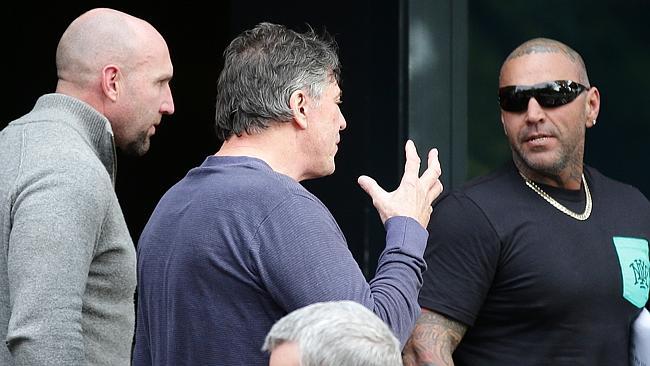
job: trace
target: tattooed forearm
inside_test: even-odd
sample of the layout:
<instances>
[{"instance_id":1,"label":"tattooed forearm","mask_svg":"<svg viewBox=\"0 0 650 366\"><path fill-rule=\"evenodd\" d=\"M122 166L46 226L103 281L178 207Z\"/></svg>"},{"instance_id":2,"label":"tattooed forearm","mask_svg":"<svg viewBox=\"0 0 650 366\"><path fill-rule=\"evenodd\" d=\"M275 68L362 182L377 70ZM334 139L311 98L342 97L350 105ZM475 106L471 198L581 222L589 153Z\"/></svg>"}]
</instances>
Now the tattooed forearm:
<instances>
[{"instance_id":1,"label":"tattooed forearm","mask_svg":"<svg viewBox=\"0 0 650 366\"><path fill-rule=\"evenodd\" d=\"M452 366L454 365L451 355L464 335L467 327L461 323L453 321L439 314L423 309L412 334L404 349L403 356L404 366Z\"/></svg>"}]
</instances>

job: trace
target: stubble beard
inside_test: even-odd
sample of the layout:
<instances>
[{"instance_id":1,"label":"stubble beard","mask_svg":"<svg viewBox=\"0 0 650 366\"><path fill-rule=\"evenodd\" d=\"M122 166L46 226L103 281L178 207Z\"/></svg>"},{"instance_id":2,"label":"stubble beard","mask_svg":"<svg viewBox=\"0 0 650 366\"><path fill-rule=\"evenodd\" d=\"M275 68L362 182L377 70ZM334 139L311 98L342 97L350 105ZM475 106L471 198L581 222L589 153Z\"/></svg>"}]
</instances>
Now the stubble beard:
<instances>
[{"instance_id":1,"label":"stubble beard","mask_svg":"<svg viewBox=\"0 0 650 366\"><path fill-rule=\"evenodd\" d=\"M532 158L533 153L527 154L523 152L521 146L517 145L511 145L514 160L518 167L522 164L537 174L553 177L558 177L568 169L572 178L580 177L582 170L583 150L584 142L578 146L572 146L570 144L561 144L559 151L553 152L555 156L549 161Z\"/></svg>"},{"instance_id":2,"label":"stubble beard","mask_svg":"<svg viewBox=\"0 0 650 366\"><path fill-rule=\"evenodd\" d=\"M125 148L123 149L126 154L134 156L142 156L147 153L150 147L150 137L147 131L141 131L138 135L133 141L129 142Z\"/></svg>"}]
</instances>

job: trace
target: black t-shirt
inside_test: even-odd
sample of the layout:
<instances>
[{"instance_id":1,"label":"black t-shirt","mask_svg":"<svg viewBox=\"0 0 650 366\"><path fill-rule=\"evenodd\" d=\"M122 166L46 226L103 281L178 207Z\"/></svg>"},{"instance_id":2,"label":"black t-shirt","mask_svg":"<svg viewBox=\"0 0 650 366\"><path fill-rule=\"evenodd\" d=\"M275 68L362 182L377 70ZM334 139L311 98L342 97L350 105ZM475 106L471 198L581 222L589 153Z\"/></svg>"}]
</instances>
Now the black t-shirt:
<instances>
[{"instance_id":1,"label":"black t-shirt","mask_svg":"<svg viewBox=\"0 0 650 366\"><path fill-rule=\"evenodd\" d=\"M420 298L421 306L468 325L468 330L454 354L455 366L510 365L604 365L629 365L628 356L630 324L648 301L648 240L650 236L650 203L637 189L605 177L593 168L586 167L585 174L593 202L592 215L585 221L579 221L561 212L528 187L511 163L498 171L469 183L461 189L446 195L437 202L429 225L430 237L425 257L428 265ZM585 190L570 191L539 185L551 196L574 212L581 213L585 207Z\"/></svg>"}]
</instances>

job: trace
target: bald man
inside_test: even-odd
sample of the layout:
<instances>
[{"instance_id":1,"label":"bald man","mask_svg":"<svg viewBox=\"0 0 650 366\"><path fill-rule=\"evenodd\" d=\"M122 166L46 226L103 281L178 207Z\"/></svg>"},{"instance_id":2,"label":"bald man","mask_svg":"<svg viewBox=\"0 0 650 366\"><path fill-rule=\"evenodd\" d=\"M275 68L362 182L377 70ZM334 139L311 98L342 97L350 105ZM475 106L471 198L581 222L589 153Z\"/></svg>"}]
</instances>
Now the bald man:
<instances>
[{"instance_id":1,"label":"bald man","mask_svg":"<svg viewBox=\"0 0 650 366\"><path fill-rule=\"evenodd\" d=\"M0 346L0 365L129 365L134 327L133 297L136 284L135 251L114 190L116 164L115 147L140 156L149 149L150 139L164 114L173 114L174 107L169 84L173 70L167 45L161 35L147 22L112 9L94 9L83 14L72 22L61 38L56 55L58 81L56 92L40 97L31 112L9 124L0 134L0 333L7 346Z\"/></svg>"},{"instance_id":2,"label":"bald man","mask_svg":"<svg viewBox=\"0 0 650 366\"><path fill-rule=\"evenodd\" d=\"M599 90L590 84L582 57L574 50L559 41L541 38L524 42L509 55L501 68L498 94L502 126L512 151L512 160L495 172L477 179L439 200L431 220L429 242L425 256L428 266L419 300L423 312L404 351L404 365L450 365L463 366L486 365L571 365L596 366L629 365L630 326L647 303L649 282L648 240L650 236L650 203L637 189L609 178L583 163L586 129L595 127L600 105Z\"/></svg>"}]
</instances>

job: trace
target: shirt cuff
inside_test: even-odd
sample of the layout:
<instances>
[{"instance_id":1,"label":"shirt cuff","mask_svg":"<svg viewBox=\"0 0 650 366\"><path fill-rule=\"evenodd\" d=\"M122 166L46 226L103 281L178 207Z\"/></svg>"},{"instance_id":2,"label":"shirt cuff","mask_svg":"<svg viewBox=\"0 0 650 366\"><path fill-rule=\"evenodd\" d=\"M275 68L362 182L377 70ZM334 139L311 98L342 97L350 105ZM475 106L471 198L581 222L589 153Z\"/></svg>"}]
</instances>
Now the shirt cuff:
<instances>
[{"instance_id":1,"label":"shirt cuff","mask_svg":"<svg viewBox=\"0 0 650 366\"><path fill-rule=\"evenodd\" d=\"M390 217L385 223L386 235L386 250L396 248L402 251L418 257L423 257L424 252L427 244L428 236L428 231L421 226L415 219L403 216Z\"/></svg>"}]
</instances>

